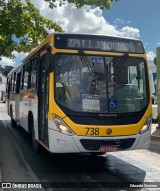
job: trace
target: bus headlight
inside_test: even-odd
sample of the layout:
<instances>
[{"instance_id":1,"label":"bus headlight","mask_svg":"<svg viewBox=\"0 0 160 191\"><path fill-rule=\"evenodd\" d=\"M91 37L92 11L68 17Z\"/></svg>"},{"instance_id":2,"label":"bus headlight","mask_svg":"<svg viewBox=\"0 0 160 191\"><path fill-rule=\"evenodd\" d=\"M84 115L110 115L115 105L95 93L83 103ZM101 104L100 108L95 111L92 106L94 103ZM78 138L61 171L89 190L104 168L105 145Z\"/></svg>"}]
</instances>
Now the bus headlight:
<instances>
[{"instance_id":1,"label":"bus headlight","mask_svg":"<svg viewBox=\"0 0 160 191\"><path fill-rule=\"evenodd\" d=\"M142 134L146 132L147 130L148 132L148 128L149 129L152 122L152 117L149 117L146 121L140 132Z\"/></svg>"},{"instance_id":2,"label":"bus headlight","mask_svg":"<svg viewBox=\"0 0 160 191\"><path fill-rule=\"evenodd\" d=\"M65 134L70 135L74 135L74 134L65 123L61 118L53 114L52 115L53 119L56 125L59 130L60 131Z\"/></svg>"}]
</instances>

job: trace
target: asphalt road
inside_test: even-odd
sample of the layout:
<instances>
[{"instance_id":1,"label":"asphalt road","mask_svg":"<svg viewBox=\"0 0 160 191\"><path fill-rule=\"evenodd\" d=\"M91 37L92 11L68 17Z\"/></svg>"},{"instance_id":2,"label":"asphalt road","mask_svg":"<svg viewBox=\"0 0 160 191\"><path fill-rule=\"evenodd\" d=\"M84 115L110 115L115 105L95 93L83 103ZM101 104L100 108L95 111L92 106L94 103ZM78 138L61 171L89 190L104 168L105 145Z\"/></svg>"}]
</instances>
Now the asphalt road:
<instances>
[{"instance_id":1,"label":"asphalt road","mask_svg":"<svg viewBox=\"0 0 160 191\"><path fill-rule=\"evenodd\" d=\"M43 190L66 190L66 187L83 187L77 190L111 190L111 187L102 189L105 182L105 187L111 183L123 185L126 182L132 183L139 182L150 182L154 183L160 181L160 142L156 141L152 141L149 150L130 151L111 153L102 156L96 157L66 154L52 155L44 150L40 153L35 153L32 148L31 139L25 131L21 128L12 128L10 124L10 118L6 115L4 104L0 103L0 164L2 171L2 182L26 182L30 183L37 182L57 183L56 185L62 187L61 189L55 188ZM136 190L150 190L150 188L136 188ZM115 188L113 190L127 190L127 188L123 188L119 189ZM69 188L69 190L75 190L75 188ZM90 188L83 188L88 186L88 183ZM35 189L39 191L43 189Z\"/></svg>"}]
</instances>

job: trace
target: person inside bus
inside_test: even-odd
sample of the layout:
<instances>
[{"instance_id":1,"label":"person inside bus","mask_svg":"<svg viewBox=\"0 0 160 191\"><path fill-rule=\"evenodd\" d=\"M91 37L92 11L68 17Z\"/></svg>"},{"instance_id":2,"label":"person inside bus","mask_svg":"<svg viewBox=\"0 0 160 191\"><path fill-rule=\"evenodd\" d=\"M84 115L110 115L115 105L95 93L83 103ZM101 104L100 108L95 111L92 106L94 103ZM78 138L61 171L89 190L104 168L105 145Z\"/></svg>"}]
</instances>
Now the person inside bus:
<instances>
[{"instance_id":1,"label":"person inside bus","mask_svg":"<svg viewBox=\"0 0 160 191\"><path fill-rule=\"evenodd\" d=\"M71 93L67 85L66 86L64 82L62 82L60 74L61 74L61 68L59 65L56 77L57 78L56 81L56 96L58 101L63 102L68 102L68 101L71 97Z\"/></svg>"}]
</instances>

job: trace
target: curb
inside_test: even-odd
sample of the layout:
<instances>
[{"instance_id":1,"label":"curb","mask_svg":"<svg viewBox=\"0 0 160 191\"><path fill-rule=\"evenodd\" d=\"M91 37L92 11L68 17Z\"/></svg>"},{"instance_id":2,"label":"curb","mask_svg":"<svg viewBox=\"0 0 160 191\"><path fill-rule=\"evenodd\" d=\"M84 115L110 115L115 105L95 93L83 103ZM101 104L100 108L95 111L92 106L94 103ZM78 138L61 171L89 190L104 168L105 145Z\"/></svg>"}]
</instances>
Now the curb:
<instances>
[{"instance_id":1,"label":"curb","mask_svg":"<svg viewBox=\"0 0 160 191\"><path fill-rule=\"evenodd\" d=\"M151 135L151 140L158 141L160 141L160 137L158 136Z\"/></svg>"}]
</instances>

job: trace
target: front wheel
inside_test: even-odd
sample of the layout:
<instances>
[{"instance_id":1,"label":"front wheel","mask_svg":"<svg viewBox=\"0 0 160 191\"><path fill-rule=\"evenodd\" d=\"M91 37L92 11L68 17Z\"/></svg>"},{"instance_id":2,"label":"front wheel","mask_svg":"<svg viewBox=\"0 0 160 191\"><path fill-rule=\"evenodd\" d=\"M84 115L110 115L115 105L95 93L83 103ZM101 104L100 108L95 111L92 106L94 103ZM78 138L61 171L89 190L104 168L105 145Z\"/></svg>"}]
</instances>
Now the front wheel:
<instances>
[{"instance_id":1,"label":"front wheel","mask_svg":"<svg viewBox=\"0 0 160 191\"><path fill-rule=\"evenodd\" d=\"M35 135L34 126L32 123L32 145L35 152L39 152L40 150L40 146L38 142L35 138Z\"/></svg>"},{"instance_id":2,"label":"front wheel","mask_svg":"<svg viewBox=\"0 0 160 191\"><path fill-rule=\"evenodd\" d=\"M17 125L16 122L13 118L13 114L12 109L10 113L11 113L11 125L14 129Z\"/></svg>"}]
</instances>

